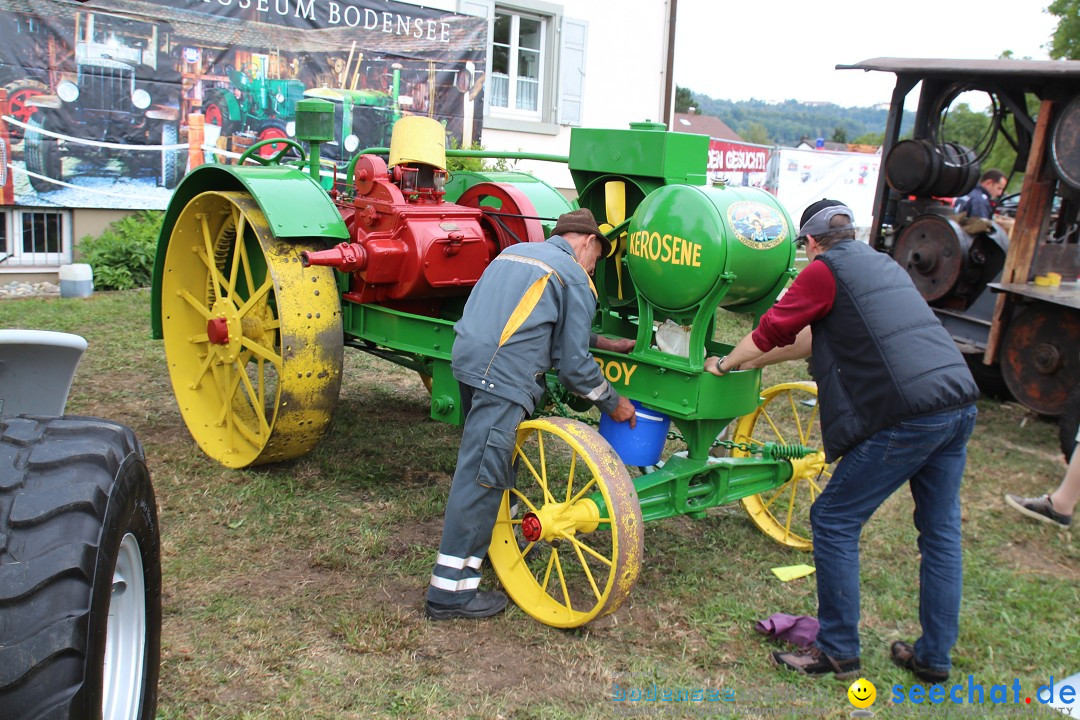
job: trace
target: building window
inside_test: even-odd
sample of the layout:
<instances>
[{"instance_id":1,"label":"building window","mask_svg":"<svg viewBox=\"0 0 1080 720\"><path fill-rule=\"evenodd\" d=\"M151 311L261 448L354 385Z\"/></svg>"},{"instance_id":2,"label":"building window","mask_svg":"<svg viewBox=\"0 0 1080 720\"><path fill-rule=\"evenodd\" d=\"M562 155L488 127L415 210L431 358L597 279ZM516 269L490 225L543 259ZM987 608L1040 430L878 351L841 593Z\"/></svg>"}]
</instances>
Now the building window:
<instances>
[{"instance_id":1,"label":"building window","mask_svg":"<svg viewBox=\"0 0 1080 720\"><path fill-rule=\"evenodd\" d=\"M542 120L541 106L545 82L545 69L550 51L547 47L547 38L549 34L549 20L543 17L497 8L495 14L492 50L492 73L490 106L493 112L515 116L527 119Z\"/></svg>"},{"instance_id":2,"label":"building window","mask_svg":"<svg viewBox=\"0 0 1080 720\"><path fill-rule=\"evenodd\" d=\"M27 267L54 267L72 262L69 213L65 211L45 210L9 210L0 211L0 269Z\"/></svg>"},{"instance_id":3,"label":"building window","mask_svg":"<svg viewBox=\"0 0 1080 720\"><path fill-rule=\"evenodd\" d=\"M490 22L487 81L484 86L484 129L557 135L561 126L581 125L582 99L585 76L586 21L565 16L563 5L545 0L457 0L458 12L486 18Z\"/></svg>"}]
</instances>

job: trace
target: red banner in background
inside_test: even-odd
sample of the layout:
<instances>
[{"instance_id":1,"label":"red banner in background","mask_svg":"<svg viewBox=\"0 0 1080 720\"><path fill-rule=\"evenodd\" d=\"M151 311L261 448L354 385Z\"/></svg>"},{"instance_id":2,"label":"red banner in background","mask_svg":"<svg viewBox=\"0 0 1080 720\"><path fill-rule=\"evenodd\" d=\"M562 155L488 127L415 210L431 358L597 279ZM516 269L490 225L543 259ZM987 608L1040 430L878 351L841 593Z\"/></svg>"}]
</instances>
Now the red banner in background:
<instances>
[{"instance_id":1,"label":"red banner in background","mask_svg":"<svg viewBox=\"0 0 1080 720\"><path fill-rule=\"evenodd\" d=\"M711 139L708 154L707 174L710 182L723 182L730 185L757 187L765 187L768 165L772 152L771 148L753 144Z\"/></svg>"},{"instance_id":2,"label":"red banner in background","mask_svg":"<svg viewBox=\"0 0 1080 720\"><path fill-rule=\"evenodd\" d=\"M727 141L711 140L709 149L708 172L712 173L741 172L765 172L770 155L770 149L762 146Z\"/></svg>"}]
</instances>

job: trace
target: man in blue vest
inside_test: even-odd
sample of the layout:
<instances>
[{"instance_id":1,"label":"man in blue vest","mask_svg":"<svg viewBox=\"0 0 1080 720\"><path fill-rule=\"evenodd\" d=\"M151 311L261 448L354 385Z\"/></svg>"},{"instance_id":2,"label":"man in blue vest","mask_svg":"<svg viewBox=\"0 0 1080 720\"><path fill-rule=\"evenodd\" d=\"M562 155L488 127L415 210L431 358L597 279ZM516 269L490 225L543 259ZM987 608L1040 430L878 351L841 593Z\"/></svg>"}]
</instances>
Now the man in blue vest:
<instances>
[{"instance_id":1,"label":"man in blue vest","mask_svg":"<svg viewBox=\"0 0 1080 720\"><path fill-rule=\"evenodd\" d=\"M923 635L913 644L897 641L891 647L892 660L923 681L937 683L949 678L951 650L957 639L962 580L959 490L966 460L966 445L975 423L978 390L963 357L899 263L855 239L853 212L837 200L820 200L804 212L797 242L805 244L809 263L753 332L743 337L728 356L706 358L706 369L716 375L810 355L810 372L818 384L820 419L827 461L840 459L828 484L811 509L820 629L815 644L804 651L772 653L775 664L811 676L834 674L843 680L860 676L859 540L863 526L888 497L910 480L921 561L919 617Z\"/></svg>"},{"instance_id":2,"label":"man in blue vest","mask_svg":"<svg viewBox=\"0 0 1080 720\"><path fill-rule=\"evenodd\" d=\"M611 387L588 348L628 353L635 340L598 337L590 331L598 297L591 279L597 260L610 254L611 246L588 208L560 215L551 237L541 243L518 243L507 248L490 264L470 294L461 319L456 323L452 359L453 374L459 382L465 419L461 445L445 513L443 535L427 592L426 615L435 620L490 617L504 610L508 599L502 591L478 591L483 563L504 491L514 487L513 457L517 426L534 408L545 390L543 376L554 367L563 385L618 421L636 425L634 406Z\"/></svg>"},{"instance_id":3,"label":"man in blue vest","mask_svg":"<svg viewBox=\"0 0 1080 720\"><path fill-rule=\"evenodd\" d=\"M1008 184L1007 176L1001 171L996 169L989 169L980 176L979 183L969 193L957 199L954 204L954 212L959 213L966 213L969 217L976 218L992 219L993 215L994 202L999 199L1004 192Z\"/></svg>"}]
</instances>

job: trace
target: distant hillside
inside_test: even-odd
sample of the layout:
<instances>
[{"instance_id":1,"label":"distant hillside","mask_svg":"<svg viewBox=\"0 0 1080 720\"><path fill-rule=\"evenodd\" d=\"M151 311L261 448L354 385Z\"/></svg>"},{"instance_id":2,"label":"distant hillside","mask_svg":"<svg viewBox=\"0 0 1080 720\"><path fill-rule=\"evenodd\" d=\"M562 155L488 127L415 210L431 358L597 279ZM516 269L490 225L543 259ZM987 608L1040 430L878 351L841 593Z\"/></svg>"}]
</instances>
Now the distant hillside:
<instances>
[{"instance_id":1,"label":"distant hillside","mask_svg":"<svg viewBox=\"0 0 1080 720\"><path fill-rule=\"evenodd\" d=\"M760 141L752 127L756 124L763 127L772 143L787 146L797 145L802 138L833 140L839 128L843 134L843 142L851 142L871 132L883 136L888 110L868 107L841 107L837 105L816 103L811 104L790 100L780 103L768 103L757 100L742 101L720 100L694 93L693 98L700 114L718 117L748 141ZM902 124L901 135L910 134L915 114L907 111Z\"/></svg>"}]
</instances>

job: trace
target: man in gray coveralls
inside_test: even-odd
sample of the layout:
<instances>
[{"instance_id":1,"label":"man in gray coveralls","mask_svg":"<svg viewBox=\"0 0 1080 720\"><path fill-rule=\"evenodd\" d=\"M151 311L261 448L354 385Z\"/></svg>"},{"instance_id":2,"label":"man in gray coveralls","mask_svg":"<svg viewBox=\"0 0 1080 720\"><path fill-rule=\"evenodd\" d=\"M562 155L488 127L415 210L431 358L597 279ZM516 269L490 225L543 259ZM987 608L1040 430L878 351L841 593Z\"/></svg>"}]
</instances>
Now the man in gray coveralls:
<instances>
[{"instance_id":1,"label":"man in gray coveralls","mask_svg":"<svg viewBox=\"0 0 1080 720\"><path fill-rule=\"evenodd\" d=\"M546 243L519 243L505 249L488 267L470 294L461 319L456 325L451 367L459 382L465 419L461 446L447 504L442 539L427 593L426 612L431 619L484 618L503 611L508 599L502 591L478 591L481 569L504 491L515 486L512 460L518 425L531 414L544 391L543 375L554 367L562 384L620 422L636 423L632 403L617 394L603 376L588 347L617 352L629 352L634 340L602 338L590 333L597 297L590 276L599 257L609 255L611 247L588 208L562 214Z\"/></svg>"}]
</instances>

